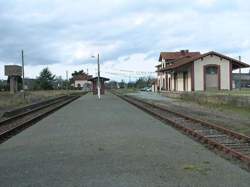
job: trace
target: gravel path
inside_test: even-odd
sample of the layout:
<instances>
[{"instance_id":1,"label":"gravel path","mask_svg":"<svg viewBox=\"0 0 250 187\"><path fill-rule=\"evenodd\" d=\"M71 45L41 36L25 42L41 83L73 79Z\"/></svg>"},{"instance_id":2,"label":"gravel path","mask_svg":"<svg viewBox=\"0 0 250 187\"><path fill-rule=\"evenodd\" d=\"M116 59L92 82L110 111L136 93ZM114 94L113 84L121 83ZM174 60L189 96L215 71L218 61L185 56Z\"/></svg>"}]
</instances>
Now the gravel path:
<instances>
[{"instance_id":1,"label":"gravel path","mask_svg":"<svg viewBox=\"0 0 250 187\"><path fill-rule=\"evenodd\" d=\"M114 96L107 94L100 100L89 94L75 101L4 143L0 145L0 186L92 186L109 187L132 186L136 187L155 186L221 186L225 187L250 186L250 174L216 155L197 143L142 111Z\"/></svg>"},{"instance_id":2,"label":"gravel path","mask_svg":"<svg viewBox=\"0 0 250 187\"><path fill-rule=\"evenodd\" d=\"M157 93L147 92L139 92L135 93L130 93L129 95L148 100L148 101L162 105L174 111L180 112L196 118L203 119L201 120L209 121L216 124L239 132L247 135L250 136L250 113L249 116L245 115L245 117L239 115L234 110L234 112L222 110L219 109L214 107L213 108L205 106L203 106L193 102L187 102L179 99L175 99L164 96L161 95Z\"/></svg>"}]
</instances>

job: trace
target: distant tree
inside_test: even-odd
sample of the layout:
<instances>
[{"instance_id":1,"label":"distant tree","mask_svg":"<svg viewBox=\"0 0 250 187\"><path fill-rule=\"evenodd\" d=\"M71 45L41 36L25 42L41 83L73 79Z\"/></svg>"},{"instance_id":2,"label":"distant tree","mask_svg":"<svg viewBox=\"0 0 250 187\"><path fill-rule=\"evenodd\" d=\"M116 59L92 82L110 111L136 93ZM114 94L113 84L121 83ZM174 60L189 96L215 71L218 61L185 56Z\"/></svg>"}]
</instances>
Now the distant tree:
<instances>
[{"instance_id":1,"label":"distant tree","mask_svg":"<svg viewBox=\"0 0 250 187\"><path fill-rule=\"evenodd\" d=\"M125 83L126 84L124 80L120 80L122 81L120 82L119 83L120 88L125 88L126 87Z\"/></svg>"},{"instance_id":2,"label":"distant tree","mask_svg":"<svg viewBox=\"0 0 250 187\"><path fill-rule=\"evenodd\" d=\"M64 89L70 89L70 84L68 80L63 80L62 87Z\"/></svg>"},{"instance_id":3,"label":"distant tree","mask_svg":"<svg viewBox=\"0 0 250 187\"><path fill-rule=\"evenodd\" d=\"M56 76L52 74L48 68L44 68L40 73L39 77L37 78L36 85L36 89L47 90L52 90L53 88L53 84L55 77Z\"/></svg>"},{"instance_id":4,"label":"distant tree","mask_svg":"<svg viewBox=\"0 0 250 187\"><path fill-rule=\"evenodd\" d=\"M135 83L135 87L138 88L151 87L151 86L154 81L154 79L150 77L140 77Z\"/></svg>"},{"instance_id":5,"label":"distant tree","mask_svg":"<svg viewBox=\"0 0 250 187\"><path fill-rule=\"evenodd\" d=\"M2 80L0 80L0 91L3 91L5 87L4 88L5 84L4 86L4 81Z\"/></svg>"},{"instance_id":6,"label":"distant tree","mask_svg":"<svg viewBox=\"0 0 250 187\"><path fill-rule=\"evenodd\" d=\"M0 80L0 91L9 91L9 86L7 82L7 80Z\"/></svg>"},{"instance_id":7,"label":"distant tree","mask_svg":"<svg viewBox=\"0 0 250 187\"><path fill-rule=\"evenodd\" d=\"M72 77L79 75L81 75L85 74L83 70L79 70L81 71L74 71L74 73L72 73Z\"/></svg>"},{"instance_id":8,"label":"distant tree","mask_svg":"<svg viewBox=\"0 0 250 187\"><path fill-rule=\"evenodd\" d=\"M117 82L112 80L107 83L106 84L106 88L111 89L116 89L117 87Z\"/></svg>"},{"instance_id":9,"label":"distant tree","mask_svg":"<svg viewBox=\"0 0 250 187\"><path fill-rule=\"evenodd\" d=\"M136 86L135 82L129 82L127 85L128 88L135 88Z\"/></svg>"},{"instance_id":10,"label":"distant tree","mask_svg":"<svg viewBox=\"0 0 250 187\"><path fill-rule=\"evenodd\" d=\"M64 84L65 80L63 80L61 76L57 76L57 78L56 76L53 82L53 85L54 89L65 89L64 85L65 83Z\"/></svg>"}]
</instances>

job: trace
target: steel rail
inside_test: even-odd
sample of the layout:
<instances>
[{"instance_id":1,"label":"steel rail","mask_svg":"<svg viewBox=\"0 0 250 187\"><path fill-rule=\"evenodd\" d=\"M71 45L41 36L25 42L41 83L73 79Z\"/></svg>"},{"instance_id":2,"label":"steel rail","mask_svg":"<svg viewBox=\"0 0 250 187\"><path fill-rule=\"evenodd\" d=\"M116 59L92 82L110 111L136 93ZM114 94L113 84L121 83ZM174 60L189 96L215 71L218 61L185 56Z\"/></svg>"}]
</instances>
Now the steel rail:
<instances>
[{"instance_id":1,"label":"steel rail","mask_svg":"<svg viewBox=\"0 0 250 187\"><path fill-rule=\"evenodd\" d=\"M26 113L24 112L34 109L43 105L45 105L51 102L53 102L57 100L59 100L67 97L65 94L64 96L60 96L55 98L50 99L36 103L32 104L22 107L9 111L5 112L2 117L2 120L10 118L22 113Z\"/></svg>"},{"instance_id":2,"label":"steel rail","mask_svg":"<svg viewBox=\"0 0 250 187\"><path fill-rule=\"evenodd\" d=\"M214 124L197 119L191 117L181 113L175 112L170 110L165 107L150 103L140 99L126 95L126 96L113 92L111 92L115 95L133 105L154 116L172 126L175 128L180 130L186 134L191 136L200 142L211 146L220 151L225 153L225 154L237 159L241 161L246 165L249 170L250 168L250 137L246 136L225 128L219 126Z\"/></svg>"},{"instance_id":3,"label":"steel rail","mask_svg":"<svg viewBox=\"0 0 250 187\"><path fill-rule=\"evenodd\" d=\"M68 98L66 97L62 97L64 98L59 98L52 101L46 102L48 103L44 103L41 105L37 106L34 108L29 110L25 110L22 112L20 112L20 113L6 119L1 120L0 123L0 127L13 121L17 120L22 117L35 112L36 111L37 111L50 106L63 101L64 100Z\"/></svg>"},{"instance_id":4,"label":"steel rail","mask_svg":"<svg viewBox=\"0 0 250 187\"><path fill-rule=\"evenodd\" d=\"M81 96L68 96L65 98L66 97L63 98L38 107L29 111L20 114L13 117L0 122L0 142L3 142L8 139L12 136L18 133L22 130L32 125L36 122L42 119L51 113L52 113L57 110L75 100Z\"/></svg>"}]
</instances>

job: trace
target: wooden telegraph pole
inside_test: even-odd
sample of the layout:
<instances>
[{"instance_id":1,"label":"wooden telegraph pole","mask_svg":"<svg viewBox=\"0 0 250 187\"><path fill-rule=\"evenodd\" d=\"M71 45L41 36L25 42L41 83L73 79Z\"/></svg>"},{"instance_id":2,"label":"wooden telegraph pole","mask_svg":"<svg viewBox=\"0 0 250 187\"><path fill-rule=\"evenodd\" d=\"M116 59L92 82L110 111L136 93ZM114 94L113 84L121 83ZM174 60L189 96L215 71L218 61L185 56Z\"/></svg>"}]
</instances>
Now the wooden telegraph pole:
<instances>
[{"instance_id":1,"label":"wooden telegraph pole","mask_svg":"<svg viewBox=\"0 0 250 187\"><path fill-rule=\"evenodd\" d=\"M21 53L22 59L22 82L23 96L25 100L25 87L24 74L24 52L22 49Z\"/></svg>"},{"instance_id":2,"label":"wooden telegraph pole","mask_svg":"<svg viewBox=\"0 0 250 187\"><path fill-rule=\"evenodd\" d=\"M66 87L67 93L69 96L69 86L68 73L68 69L66 72Z\"/></svg>"},{"instance_id":3,"label":"wooden telegraph pole","mask_svg":"<svg viewBox=\"0 0 250 187\"><path fill-rule=\"evenodd\" d=\"M241 90L241 68L239 68L239 90ZM241 63L241 56L239 56L239 60Z\"/></svg>"},{"instance_id":4,"label":"wooden telegraph pole","mask_svg":"<svg viewBox=\"0 0 250 187\"><path fill-rule=\"evenodd\" d=\"M99 52L98 55L97 61L98 69L98 78L97 82L98 81L97 83L98 95L99 100L101 96L100 95L100 67L99 56Z\"/></svg>"}]
</instances>

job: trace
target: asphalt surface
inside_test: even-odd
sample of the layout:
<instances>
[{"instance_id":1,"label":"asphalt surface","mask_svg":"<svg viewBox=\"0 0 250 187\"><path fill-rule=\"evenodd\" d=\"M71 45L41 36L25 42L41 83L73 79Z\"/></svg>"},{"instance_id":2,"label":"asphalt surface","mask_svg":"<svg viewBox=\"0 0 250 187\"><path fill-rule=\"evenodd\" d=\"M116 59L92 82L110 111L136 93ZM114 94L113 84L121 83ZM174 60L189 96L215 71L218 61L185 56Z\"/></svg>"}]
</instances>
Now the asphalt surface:
<instances>
[{"instance_id":1,"label":"asphalt surface","mask_svg":"<svg viewBox=\"0 0 250 187\"><path fill-rule=\"evenodd\" d=\"M250 186L250 175L247 171L243 170L211 152L199 144L156 119L115 96L107 94L100 100L90 94L84 96L46 118L4 143L0 145L0 186L78 186L123 187L132 186L136 187L153 186L224 186L229 187Z\"/></svg>"}]
</instances>

